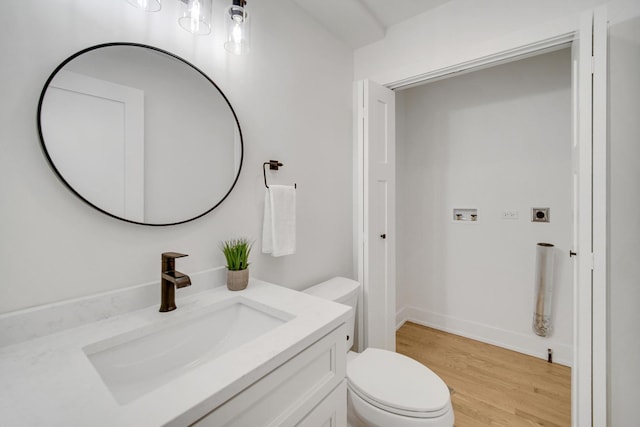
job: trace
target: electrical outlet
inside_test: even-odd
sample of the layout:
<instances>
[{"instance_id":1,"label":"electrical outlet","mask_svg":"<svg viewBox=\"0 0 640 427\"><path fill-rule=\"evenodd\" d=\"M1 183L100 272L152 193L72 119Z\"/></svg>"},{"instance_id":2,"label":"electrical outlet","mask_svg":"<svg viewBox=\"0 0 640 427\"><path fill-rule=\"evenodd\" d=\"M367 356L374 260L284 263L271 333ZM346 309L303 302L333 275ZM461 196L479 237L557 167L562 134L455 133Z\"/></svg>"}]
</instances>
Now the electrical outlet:
<instances>
[{"instance_id":1,"label":"electrical outlet","mask_svg":"<svg viewBox=\"0 0 640 427\"><path fill-rule=\"evenodd\" d=\"M550 208L532 208L531 211L531 221L534 222L541 222L546 223L550 222Z\"/></svg>"},{"instance_id":2,"label":"electrical outlet","mask_svg":"<svg viewBox=\"0 0 640 427\"><path fill-rule=\"evenodd\" d=\"M502 219L510 219L515 220L519 218L519 212L516 210L504 210L502 213Z\"/></svg>"}]
</instances>

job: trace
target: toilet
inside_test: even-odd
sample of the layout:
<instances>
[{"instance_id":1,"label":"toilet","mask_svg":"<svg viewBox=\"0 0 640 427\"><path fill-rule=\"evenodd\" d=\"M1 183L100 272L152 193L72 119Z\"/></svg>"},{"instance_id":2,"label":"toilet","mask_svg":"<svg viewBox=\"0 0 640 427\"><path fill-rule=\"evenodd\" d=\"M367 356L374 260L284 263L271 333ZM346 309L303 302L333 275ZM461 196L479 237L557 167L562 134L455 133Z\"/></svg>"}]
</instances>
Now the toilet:
<instances>
[{"instance_id":1,"label":"toilet","mask_svg":"<svg viewBox=\"0 0 640 427\"><path fill-rule=\"evenodd\" d=\"M351 316L347 322L347 391L348 423L349 427L452 427L454 423L454 415L448 387L437 375L428 368L416 361L403 355L383 349L367 348L361 353L352 352L355 316L360 286L358 282L343 277L336 277L304 290L309 294L353 307Z\"/></svg>"}]
</instances>

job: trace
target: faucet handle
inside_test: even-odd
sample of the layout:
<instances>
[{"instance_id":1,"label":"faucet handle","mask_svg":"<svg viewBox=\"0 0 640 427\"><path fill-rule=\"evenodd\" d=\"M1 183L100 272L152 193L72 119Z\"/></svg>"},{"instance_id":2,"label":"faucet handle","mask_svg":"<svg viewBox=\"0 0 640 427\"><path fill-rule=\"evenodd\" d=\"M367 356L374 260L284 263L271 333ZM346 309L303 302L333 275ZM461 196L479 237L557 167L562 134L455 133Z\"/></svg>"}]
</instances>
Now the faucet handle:
<instances>
[{"instance_id":1,"label":"faucet handle","mask_svg":"<svg viewBox=\"0 0 640 427\"><path fill-rule=\"evenodd\" d=\"M188 254L184 254L175 252L164 252L166 253L162 253L162 258L163 260L168 259L173 259L177 258L184 257L188 256Z\"/></svg>"},{"instance_id":2,"label":"faucet handle","mask_svg":"<svg viewBox=\"0 0 640 427\"><path fill-rule=\"evenodd\" d=\"M175 269L175 258L185 257L189 255L175 252L166 252L162 254L162 272L170 271Z\"/></svg>"}]
</instances>

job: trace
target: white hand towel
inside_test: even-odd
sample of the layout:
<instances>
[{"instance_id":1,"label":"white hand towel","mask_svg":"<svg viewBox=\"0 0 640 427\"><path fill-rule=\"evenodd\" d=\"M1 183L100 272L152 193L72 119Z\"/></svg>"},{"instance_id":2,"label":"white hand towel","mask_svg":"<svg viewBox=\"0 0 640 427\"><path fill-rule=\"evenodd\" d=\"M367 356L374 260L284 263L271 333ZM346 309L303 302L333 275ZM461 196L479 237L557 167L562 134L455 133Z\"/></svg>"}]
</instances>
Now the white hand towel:
<instances>
[{"instance_id":1,"label":"white hand towel","mask_svg":"<svg viewBox=\"0 0 640 427\"><path fill-rule=\"evenodd\" d=\"M294 254L296 250L296 190L294 186L272 185L266 189L265 198L265 205L263 227L262 252L277 257L287 255Z\"/></svg>"}]
</instances>

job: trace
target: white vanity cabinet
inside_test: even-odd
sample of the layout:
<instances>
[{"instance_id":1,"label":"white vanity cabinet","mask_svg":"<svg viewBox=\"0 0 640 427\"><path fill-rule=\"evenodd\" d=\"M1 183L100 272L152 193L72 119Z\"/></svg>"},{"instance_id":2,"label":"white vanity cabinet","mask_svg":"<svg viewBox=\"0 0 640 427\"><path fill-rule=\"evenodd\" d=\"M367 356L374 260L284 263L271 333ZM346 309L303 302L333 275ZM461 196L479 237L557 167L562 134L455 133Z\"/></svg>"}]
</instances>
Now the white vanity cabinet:
<instances>
[{"instance_id":1,"label":"white vanity cabinet","mask_svg":"<svg viewBox=\"0 0 640 427\"><path fill-rule=\"evenodd\" d=\"M180 300L178 311L160 314L156 305L12 344L0 342L0 402L3 425L60 427L75 426L110 427L116 426L161 427L211 426L260 427L269 426L346 427L346 325L351 309L347 306L251 278L248 288L240 293L230 291L224 286L193 294ZM0 331L9 330L11 326L53 318L55 313L46 308L12 318L0 318ZM94 306L82 300L64 305L64 312L77 313L86 305ZM137 396L121 404L116 396L125 384L127 393L136 390ZM272 319L277 325L259 334L268 323L266 319ZM157 347L163 347L157 358L148 357ZM121 366L136 366L123 374ZM232 318L219 317L220 313L233 314ZM215 346L201 345L208 340L214 342ZM168 353L167 348L178 349L177 353Z\"/></svg>"},{"instance_id":2,"label":"white vanity cabinet","mask_svg":"<svg viewBox=\"0 0 640 427\"><path fill-rule=\"evenodd\" d=\"M263 426L346 427L346 325L342 324L338 327L221 405L194 422L190 420L194 413L187 413L168 424L172 426L190 424L199 427L254 427Z\"/></svg>"}]
</instances>

